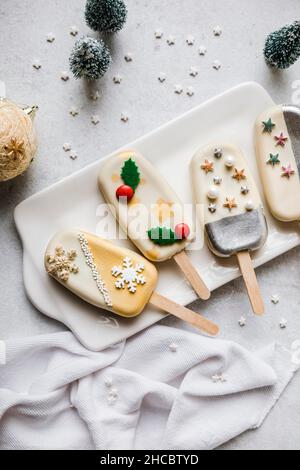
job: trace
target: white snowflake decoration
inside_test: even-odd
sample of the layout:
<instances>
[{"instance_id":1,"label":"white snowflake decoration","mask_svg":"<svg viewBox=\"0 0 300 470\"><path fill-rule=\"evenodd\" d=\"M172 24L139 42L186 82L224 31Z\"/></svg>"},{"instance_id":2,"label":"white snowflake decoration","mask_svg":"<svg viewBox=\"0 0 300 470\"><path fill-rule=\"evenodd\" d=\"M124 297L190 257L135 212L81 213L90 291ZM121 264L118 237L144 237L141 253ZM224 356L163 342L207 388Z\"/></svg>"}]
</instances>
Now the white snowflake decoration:
<instances>
[{"instance_id":1,"label":"white snowflake decoration","mask_svg":"<svg viewBox=\"0 0 300 470\"><path fill-rule=\"evenodd\" d=\"M115 287L118 289L125 289L127 288L130 293L134 294L137 290L137 286L146 284L146 278L141 274L145 268L143 264L135 264L135 266L130 258L125 258L123 261L123 266L116 266L112 268L112 275L117 279L115 282Z\"/></svg>"}]
</instances>

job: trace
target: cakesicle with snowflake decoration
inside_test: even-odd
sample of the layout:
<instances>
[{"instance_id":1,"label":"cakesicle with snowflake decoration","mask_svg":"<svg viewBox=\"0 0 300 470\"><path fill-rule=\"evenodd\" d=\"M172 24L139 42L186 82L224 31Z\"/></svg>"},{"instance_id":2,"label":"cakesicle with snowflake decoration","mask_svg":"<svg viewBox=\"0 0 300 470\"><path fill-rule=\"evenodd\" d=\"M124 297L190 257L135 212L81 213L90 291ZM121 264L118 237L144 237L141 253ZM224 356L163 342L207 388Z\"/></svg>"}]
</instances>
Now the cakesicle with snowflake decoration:
<instances>
[{"instance_id":1,"label":"cakesicle with snowflake decoration","mask_svg":"<svg viewBox=\"0 0 300 470\"><path fill-rule=\"evenodd\" d=\"M126 150L110 158L102 165L99 176L99 187L106 201L113 206L115 215L121 227L128 235L131 240L149 261L161 262L174 258L194 289L201 299L206 300L210 297L210 292L204 283L199 274L192 265L185 250L195 237L194 225L191 216L187 214L182 203L174 191L167 182L148 161L139 152L132 150Z\"/></svg>"},{"instance_id":2,"label":"cakesicle with snowflake decoration","mask_svg":"<svg viewBox=\"0 0 300 470\"><path fill-rule=\"evenodd\" d=\"M267 225L260 196L257 188L247 163L241 151L233 145L218 144L213 146L211 145L197 152L191 161L191 176L195 202L204 208L204 227L209 247L214 254L220 257L230 257L236 255L242 272L253 309L256 314L264 314L264 305L259 290L251 259L250 253L261 248L266 241L268 233Z\"/></svg>"},{"instance_id":3,"label":"cakesicle with snowflake decoration","mask_svg":"<svg viewBox=\"0 0 300 470\"><path fill-rule=\"evenodd\" d=\"M48 274L73 293L88 303L127 318L135 317L142 313L148 303L168 313L172 314L211 335L216 335L219 331L218 326L201 316L165 298L154 292L158 276L156 268L146 259L130 250L114 245L110 242L92 234L76 230L67 230L56 234L49 243L45 255L45 268Z\"/></svg>"},{"instance_id":4,"label":"cakesicle with snowflake decoration","mask_svg":"<svg viewBox=\"0 0 300 470\"><path fill-rule=\"evenodd\" d=\"M274 217L283 222L300 221L300 107L292 105L279 105L265 111L259 116L255 125L256 152L258 165L263 185L266 198L269 206Z\"/></svg>"}]
</instances>

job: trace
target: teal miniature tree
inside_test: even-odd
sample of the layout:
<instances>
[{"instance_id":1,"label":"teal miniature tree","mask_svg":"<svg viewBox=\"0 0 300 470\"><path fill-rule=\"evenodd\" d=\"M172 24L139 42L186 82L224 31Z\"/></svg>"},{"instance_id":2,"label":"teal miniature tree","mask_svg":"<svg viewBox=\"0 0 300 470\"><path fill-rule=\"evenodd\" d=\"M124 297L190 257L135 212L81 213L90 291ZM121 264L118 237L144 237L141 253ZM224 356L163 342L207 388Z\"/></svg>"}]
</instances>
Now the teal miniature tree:
<instances>
[{"instance_id":1,"label":"teal miniature tree","mask_svg":"<svg viewBox=\"0 0 300 470\"><path fill-rule=\"evenodd\" d=\"M267 38L264 51L265 58L268 65L278 69L287 69L297 61L300 56L300 21L295 21L295 22L281 29L270 34Z\"/></svg>"}]
</instances>

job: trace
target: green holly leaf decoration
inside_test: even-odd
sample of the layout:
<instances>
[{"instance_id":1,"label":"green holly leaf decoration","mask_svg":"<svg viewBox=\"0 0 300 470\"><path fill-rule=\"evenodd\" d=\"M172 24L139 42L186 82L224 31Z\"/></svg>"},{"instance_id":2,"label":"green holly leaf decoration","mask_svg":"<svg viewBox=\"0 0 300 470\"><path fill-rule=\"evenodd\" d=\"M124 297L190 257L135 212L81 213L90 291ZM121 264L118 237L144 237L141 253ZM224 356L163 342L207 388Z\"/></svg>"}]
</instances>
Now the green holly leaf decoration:
<instances>
[{"instance_id":1,"label":"green holly leaf decoration","mask_svg":"<svg viewBox=\"0 0 300 470\"><path fill-rule=\"evenodd\" d=\"M160 246L164 246L171 245L179 241L173 231L164 227L157 227L151 229L147 232L148 234L149 239L155 244Z\"/></svg>"},{"instance_id":2,"label":"green holly leaf decoration","mask_svg":"<svg viewBox=\"0 0 300 470\"><path fill-rule=\"evenodd\" d=\"M122 169L121 176L124 182L124 184L129 186L135 191L138 186L140 182L140 173L138 168L135 162L130 158L130 159L126 161Z\"/></svg>"}]
</instances>

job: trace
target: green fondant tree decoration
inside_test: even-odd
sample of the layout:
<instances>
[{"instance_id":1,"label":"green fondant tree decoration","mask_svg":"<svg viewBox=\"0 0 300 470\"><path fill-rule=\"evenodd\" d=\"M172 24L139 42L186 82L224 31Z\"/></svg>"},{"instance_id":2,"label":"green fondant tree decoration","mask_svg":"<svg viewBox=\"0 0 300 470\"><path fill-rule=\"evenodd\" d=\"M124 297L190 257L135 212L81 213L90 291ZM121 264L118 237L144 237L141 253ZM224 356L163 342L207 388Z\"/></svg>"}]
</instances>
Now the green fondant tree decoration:
<instances>
[{"instance_id":1,"label":"green fondant tree decoration","mask_svg":"<svg viewBox=\"0 0 300 470\"><path fill-rule=\"evenodd\" d=\"M153 228L148 231L148 236L151 241L155 244L160 246L164 246L171 245L179 241L173 231L164 227L155 227L157 228Z\"/></svg>"},{"instance_id":2,"label":"green fondant tree decoration","mask_svg":"<svg viewBox=\"0 0 300 470\"><path fill-rule=\"evenodd\" d=\"M267 38L264 50L264 53L267 64L278 69L287 69L297 61L300 56L300 21L296 21L293 23L286 26L281 29L270 34Z\"/></svg>"},{"instance_id":3,"label":"green fondant tree decoration","mask_svg":"<svg viewBox=\"0 0 300 470\"><path fill-rule=\"evenodd\" d=\"M135 162L130 158L130 159L126 161L122 169L121 176L123 180L125 185L129 186L135 191L140 183L140 173L138 168Z\"/></svg>"}]
</instances>

